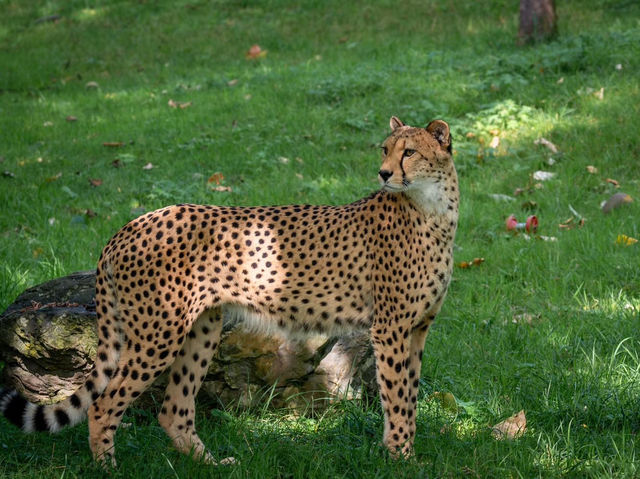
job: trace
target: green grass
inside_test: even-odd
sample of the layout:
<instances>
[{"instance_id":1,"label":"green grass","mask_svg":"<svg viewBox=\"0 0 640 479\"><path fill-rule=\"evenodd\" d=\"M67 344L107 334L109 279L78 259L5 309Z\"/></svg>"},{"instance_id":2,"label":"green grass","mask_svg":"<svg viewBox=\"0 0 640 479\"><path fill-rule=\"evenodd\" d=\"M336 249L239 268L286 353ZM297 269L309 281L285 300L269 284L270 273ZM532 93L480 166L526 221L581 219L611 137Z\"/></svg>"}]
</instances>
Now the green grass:
<instances>
[{"instance_id":1,"label":"green grass","mask_svg":"<svg viewBox=\"0 0 640 479\"><path fill-rule=\"evenodd\" d=\"M26 287L77 270L94 268L103 245L120 226L142 212L177 202L255 205L298 202L338 204L353 201L376 189L379 151L391 114L417 126L439 116L451 124L461 185L461 219L456 244L456 262L485 257L481 266L456 270L448 298L426 345L414 460L391 462L379 446L383 420L377 405L339 404L318 419L292 418L281 412L252 411L223 414L203 405L198 413L200 434L217 456L236 455L240 465L216 469L196 464L174 451L151 413L132 409L124 420L134 425L117 433L118 477L639 477L640 419L640 316L639 244L626 247L615 243L619 233L640 239L640 134L640 7L633 1L558 1L561 37L546 45L517 48L517 1L302 2L267 0L141 2L94 0L0 1L0 158L0 238L0 307L6 307ZM0 427L0 477L100 477L103 473L91 462L85 424L56 436L22 435L2 420ZM527 240L504 232L504 218L513 212L523 221L533 202L541 233L558 241ZM515 441L495 441L489 427L523 408L529 421L525 435ZM605 217L598 205L616 191L628 192L635 201ZM432 391L452 392L462 406L454 416L428 399ZM573 215L572 208L586 219L584 227L565 231L557 226ZM207 179L219 171L232 192L213 192ZM556 177L536 189L530 175L537 170L553 171ZM263 59L248 61L244 54L254 42L269 51ZM532 142L542 136L559 146L557 156ZM510 202L495 201L489 194L512 194L517 187L527 190ZM38 17L61 14L59 23L34 23ZM168 100L193 103L186 109L169 108ZM497 150L488 146L496 132L501 140ZM104 142L123 142L120 148L104 147ZM605 88L602 100L589 92ZM90 186L89 179L102 179L101 186Z\"/></svg>"}]
</instances>

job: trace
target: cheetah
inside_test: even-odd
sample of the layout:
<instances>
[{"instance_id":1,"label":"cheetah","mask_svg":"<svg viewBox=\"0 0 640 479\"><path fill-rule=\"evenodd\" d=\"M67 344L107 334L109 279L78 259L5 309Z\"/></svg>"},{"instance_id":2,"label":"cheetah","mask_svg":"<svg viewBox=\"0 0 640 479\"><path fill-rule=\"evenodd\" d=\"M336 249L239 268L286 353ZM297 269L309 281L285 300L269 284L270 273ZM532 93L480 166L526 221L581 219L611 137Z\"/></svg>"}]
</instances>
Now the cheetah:
<instances>
[{"instance_id":1,"label":"cheetah","mask_svg":"<svg viewBox=\"0 0 640 479\"><path fill-rule=\"evenodd\" d=\"M114 435L128 406L163 372L169 368L169 380L158 420L178 450L206 463L217 463L195 431L195 398L219 343L224 313L242 315L250 325L293 332L337 335L357 328L369 330L376 360L377 378L384 417L383 443L394 458L411 456L416 428L416 402L426 333L443 303L452 272L452 251L458 218L459 188L452 156L450 128L446 122L434 119L426 128L409 127L393 116L390 120L391 134L382 144L382 164L377 175L382 188L365 198L344 206L297 205L253 207L228 207L181 204L150 212L126 224L106 245L98 263L96 283L98 342L96 362L82 387L61 403L43 406L30 403L13 390L0 392L0 409L9 420L26 431L56 431L88 418L90 447L95 460L114 467Z\"/></svg>"}]
</instances>

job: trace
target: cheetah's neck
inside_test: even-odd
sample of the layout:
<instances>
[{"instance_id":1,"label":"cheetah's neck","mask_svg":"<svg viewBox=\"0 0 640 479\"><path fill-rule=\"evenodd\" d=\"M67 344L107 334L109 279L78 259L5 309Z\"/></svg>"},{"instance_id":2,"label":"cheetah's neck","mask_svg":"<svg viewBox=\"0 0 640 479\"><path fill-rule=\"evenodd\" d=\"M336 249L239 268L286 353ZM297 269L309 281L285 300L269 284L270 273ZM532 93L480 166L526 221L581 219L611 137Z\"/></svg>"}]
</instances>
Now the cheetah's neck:
<instances>
[{"instance_id":1,"label":"cheetah's neck","mask_svg":"<svg viewBox=\"0 0 640 479\"><path fill-rule=\"evenodd\" d=\"M451 203L451 199L447 196L444 188L441 182L430 180L423 183L420 187L412 188L406 191L406 195L417 208L426 216L440 216L445 215L450 211L449 207Z\"/></svg>"}]
</instances>

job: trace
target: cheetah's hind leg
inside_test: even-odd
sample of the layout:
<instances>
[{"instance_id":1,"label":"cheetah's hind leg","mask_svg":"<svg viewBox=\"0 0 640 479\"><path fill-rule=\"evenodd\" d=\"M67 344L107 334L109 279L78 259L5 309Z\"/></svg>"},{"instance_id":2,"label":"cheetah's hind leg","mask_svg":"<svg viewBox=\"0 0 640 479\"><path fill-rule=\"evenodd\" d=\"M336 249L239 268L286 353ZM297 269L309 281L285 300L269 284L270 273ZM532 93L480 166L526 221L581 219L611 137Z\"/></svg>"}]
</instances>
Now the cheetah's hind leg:
<instances>
[{"instance_id":1,"label":"cheetah's hind leg","mask_svg":"<svg viewBox=\"0 0 640 479\"><path fill-rule=\"evenodd\" d=\"M236 463L232 456L217 462L198 436L195 426L195 397L206 375L210 361L219 344L222 327L221 308L215 308L204 311L198 318L192 327L175 361L171 367L166 391L162 408L159 417L159 422L172 440L176 449L185 454L191 455L196 459L212 465L223 465Z\"/></svg>"}]
</instances>

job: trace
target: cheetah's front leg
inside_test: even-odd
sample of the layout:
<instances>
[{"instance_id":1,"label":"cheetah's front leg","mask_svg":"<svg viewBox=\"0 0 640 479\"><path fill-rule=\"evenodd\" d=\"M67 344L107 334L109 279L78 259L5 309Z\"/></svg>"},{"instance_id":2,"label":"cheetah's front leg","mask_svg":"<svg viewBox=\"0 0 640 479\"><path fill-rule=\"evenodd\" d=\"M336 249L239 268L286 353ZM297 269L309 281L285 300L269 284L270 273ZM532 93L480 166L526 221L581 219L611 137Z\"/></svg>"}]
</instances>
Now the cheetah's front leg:
<instances>
[{"instance_id":1,"label":"cheetah's front leg","mask_svg":"<svg viewBox=\"0 0 640 479\"><path fill-rule=\"evenodd\" d=\"M410 339L410 343L409 358L407 363L408 381L408 402L409 406L408 411L408 422L410 442L407 444L410 450L413 446L413 440L415 436L416 424L417 399L419 382L421 371L422 361L424 346L429 327L433 321L433 317L427 317L420 323L412 328Z\"/></svg>"},{"instance_id":2,"label":"cheetah's front leg","mask_svg":"<svg viewBox=\"0 0 640 479\"><path fill-rule=\"evenodd\" d=\"M415 417L415 405L409 402L408 368L410 346L407 331L397 324L373 325L372 340L376 361L377 378L380 390L380 395L385 418L384 425L383 442L393 457L406 457L410 455L414 431L410 425L409 416Z\"/></svg>"}]
</instances>

